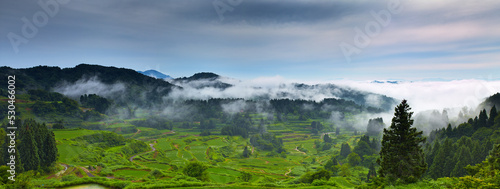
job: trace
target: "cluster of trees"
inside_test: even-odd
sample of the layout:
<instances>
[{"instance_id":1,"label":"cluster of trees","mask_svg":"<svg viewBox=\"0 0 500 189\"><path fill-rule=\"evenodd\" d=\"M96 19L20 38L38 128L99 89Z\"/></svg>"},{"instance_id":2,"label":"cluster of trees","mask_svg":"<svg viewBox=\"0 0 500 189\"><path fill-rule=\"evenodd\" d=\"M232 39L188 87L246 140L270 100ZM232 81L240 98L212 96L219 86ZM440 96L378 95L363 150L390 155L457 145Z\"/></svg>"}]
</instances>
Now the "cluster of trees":
<instances>
[{"instance_id":1,"label":"cluster of trees","mask_svg":"<svg viewBox=\"0 0 500 189\"><path fill-rule=\"evenodd\" d=\"M41 124L31 119L25 120L17 119L14 126L18 128L16 131L16 140L18 140L17 145L14 149L13 153L16 155L16 172L20 173L24 171L35 170L35 171L40 170L49 171L58 158L58 152L53 131L48 130L45 124ZM1 165L5 165L9 161L12 154L8 153L10 142L10 138L5 136L5 141L2 141L2 149L0 152L2 159ZM6 127L4 124L3 127L0 131L4 137L6 132L2 129Z\"/></svg>"},{"instance_id":2,"label":"cluster of trees","mask_svg":"<svg viewBox=\"0 0 500 189\"><path fill-rule=\"evenodd\" d=\"M315 146L318 152L321 151L325 151L331 149L331 147L335 144L333 139L327 133L323 135L323 143L322 143L319 141L315 141Z\"/></svg>"},{"instance_id":3,"label":"cluster of trees","mask_svg":"<svg viewBox=\"0 0 500 189\"><path fill-rule=\"evenodd\" d=\"M277 138L275 135L268 133L264 133L266 134L259 134L253 135L250 137L250 141L251 145L252 145L258 149L268 151L272 151L273 156L274 155L287 153L286 152L284 148L283 142L281 138Z\"/></svg>"},{"instance_id":4,"label":"cluster of trees","mask_svg":"<svg viewBox=\"0 0 500 189\"><path fill-rule=\"evenodd\" d=\"M500 144L496 144L490 152L486 160L481 163L477 164L473 166L468 165L466 168L470 176L462 177L458 184L457 188L500 188Z\"/></svg>"},{"instance_id":5,"label":"cluster of trees","mask_svg":"<svg viewBox=\"0 0 500 189\"><path fill-rule=\"evenodd\" d=\"M270 100L270 104L273 109L279 114L290 114L300 116L304 120L308 118L321 118L325 119L330 117L332 111L345 112L354 113L358 113L362 111L374 112L378 112L381 110L374 108L367 108L357 104L353 101L346 100L342 99L326 98L319 102L310 100L292 99L276 99Z\"/></svg>"},{"instance_id":6,"label":"cluster of trees","mask_svg":"<svg viewBox=\"0 0 500 189\"><path fill-rule=\"evenodd\" d=\"M251 130L255 130L256 129L252 127L253 123L251 118L248 113L243 114L239 113L234 115L231 125L227 125L221 128L221 134L223 135L236 136L241 136L244 138L248 138L250 129Z\"/></svg>"},{"instance_id":7,"label":"cluster of trees","mask_svg":"<svg viewBox=\"0 0 500 189\"><path fill-rule=\"evenodd\" d=\"M173 128L173 123L170 121L168 119L156 116L152 116L150 117L149 117L144 120L139 120L131 121L130 123L135 126L138 127L145 127L152 128L160 130L169 129L167 130L172 130Z\"/></svg>"},{"instance_id":8,"label":"cluster of trees","mask_svg":"<svg viewBox=\"0 0 500 189\"><path fill-rule=\"evenodd\" d=\"M434 141L434 147L426 154L426 161L429 165L429 169L426 174L430 177L435 179L442 177L459 177L464 176L468 173L465 168L468 165L474 165L483 161L486 157L494 145L489 140L481 145L478 140L473 140L469 137L464 136L455 142L451 138L446 138L442 141L438 140Z\"/></svg>"},{"instance_id":9,"label":"cluster of trees","mask_svg":"<svg viewBox=\"0 0 500 189\"><path fill-rule=\"evenodd\" d=\"M234 152L234 148L231 146L224 146L219 148L213 147L209 147L207 150L207 157L211 160L213 160L217 162L222 162Z\"/></svg>"},{"instance_id":10,"label":"cluster of trees","mask_svg":"<svg viewBox=\"0 0 500 189\"><path fill-rule=\"evenodd\" d=\"M495 142L500 142L500 133L498 130L500 126L498 117L498 113L495 106L490 109L489 117L485 109L481 110L479 115L458 126L453 128L450 123L446 128L432 131L430 137L434 139L432 145L430 144L426 145L425 149L426 155L426 161L429 166L429 171L425 174L432 178L449 177L459 177L467 175L468 171L464 168L468 165L474 165L482 162L487 157Z\"/></svg>"},{"instance_id":11,"label":"cluster of trees","mask_svg":"<svg viewBox=\"0 0 500 189\"><path fill-rule=\"evenodd\" d=\"M376 157L381 148L379 139L373 138L372 138L371 142L369 136L365 135L360 138L360 139L357 143L357 144L354 148L352 153L354 153L359 156L361 161L360 163L364 163L362 164L367 167L372 164L375 163Z\"/></svg>"},{"instance_id":12,"label":"cluster of trees","mask_svg":"<svg viewBox=\"0 0 500 189\"><path fill-rule=\"evenodd\" d=\"M112 132L102 131L104 132L100 132L88 135L78 137L72 140L79 141L85 141L86 144L100 144L98 145L108 148L106 147L111 147L116 146L125 145L127 141L123 136Z\"/></svg>"},{"instance_id":13,"label":"cluster of trees","mask_svg":"<svg viewBox=\"0 0 500 189\"><path fill-rule=\"evenodd\" d=\"M210 129L214 129L216 128L216 124L214 119L207 119L209 120L204 120L200 122L199 128L203 130Z\"/></svg>"},{"instance_id":14,"label":"cluster of trees","mask_svg":"<svg viewBox=\"0 0 500 189\"><path fill-rule=\"evenodd\" d=\"M61 102L57 101L48 102L44 101L35 101L35 102L32 106L32 112L39 116L44 116L48 114L56 113L60 115L64 115L74 117L80 116L80 111L79 106L77 102L71 99L65 97L63 98L62 98Z\"/></svg>"},{"instance_id":15,"label":"cluster of trees","mask_svg":"<svg viewBox=\"0 0 500 189\"><path fill-rule=\"evenodd\" d=\"M64 95L61 94L56 92L51 92L44 90L40 89L36 89L34 90L28 90L28 94L30 95L29 99L33 101L62 101L63 98L65 98Z\"/></svg>"},{"instance_id":16,"label":"cluster of trees","mask_svg":"<svg viewBox=\"0 0 500 189\"><path fill-rule=\"evenodd\" d=\"M318 134L322 129L323 131L324 127L321 123L321 122L320 122L315 121L311 122L311 132L314 134Z\"/></svg>"},{"instance_id":17,"label":"cluster of trees","mask_svg":"<svg viewBox=\"0 0 500 189\"><path fill-rule=\"evenodd\" d=\"M489 116L485 109L481 110L479 115L472 119L471 117L468 121L461 124L456 127L452 127L450 123L446 128L435 130L430 133L430 138L434 139L435 138L443 138L447 137L452 138L459 138L463 136L473 137L473 138L481 140L493 133L492 131L495 129L500 128L500 124L495 124L495 118L499 115L495 105L490 109ZM487 130L490 132L485 132Z\"/></svg>"},{"instance_id":18,"label":"cluster of trees","mask_svg":"<svg viewBox=\"0 0 500 189\"><path fill-rule=\"evenodd\" d=\"M95 94L85 94L80 96L80 102L84 107L93 108L97 111L101 113L106 113L106 111L109 107L111 105L111 101L110 101L103 97L101 97Z\"/></svg>"}]
</instances>

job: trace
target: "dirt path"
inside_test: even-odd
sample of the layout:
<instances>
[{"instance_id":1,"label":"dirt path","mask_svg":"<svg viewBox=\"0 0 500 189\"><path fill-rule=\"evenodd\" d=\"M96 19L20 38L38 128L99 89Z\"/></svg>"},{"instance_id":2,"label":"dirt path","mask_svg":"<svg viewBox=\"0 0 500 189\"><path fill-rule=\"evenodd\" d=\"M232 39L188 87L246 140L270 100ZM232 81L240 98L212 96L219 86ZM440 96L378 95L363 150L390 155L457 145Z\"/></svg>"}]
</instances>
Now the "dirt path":
<instances>
[{"instance_id":1,"label":"dirt path","mask_svg":"<svg viewBox=\"0 0 500 189\"><path fill-rule=\"evenodd\" d=\"M134 155L132 157L131 156L129 160L132 162L133 162L133 160L136 156L146 154L147 153L156 151L156 147L155 149L154 144L149 144L149 145L152 149L153 150L142 153Z\"/></svg>"},{"instance_id":2,"label":"dirt path","mask_svg":"<svg viewBox=\"0 0 500 189\"><path fill-rule=\"evenodd\" d=\"M64 168L64 170L62 170L54 174L49 176L47 179L48 179L61 176L63 174L66 172L69 166L69 165L62 163L59 164L62 165Z\"/></svg>"},{"instance_id":3,"label":"dirt path","mask_svg":"<svg viewBox=\"0 0 500 189\"><path fill-rule=\"evenodd\" d=\"M295 149L295 150L299 152L305 154L303 155L308 155L306 153L299 150L297 145Z\"/></svg>"},{"instance_id":4,"label":"dirt path","mask_svg":"<svg viewBox=\"0 0 500 189\"><path fill-rule=\"evenodd\" d=\"M291 171L291 168L289 168L288 172L287 172L283 175L288 176L289 173L291 173L292 169Z\"/></svg>"},{"instance_id":5,"label":"dirt path","mask_svg":"<svg viewBox=\"0 0 500 189\"><path fill-rule=\"evenodd\" d=\"M133 133L135 134L131 137L134 137L142 131L139 129L138 128L136 133Z\"/></svg>"},{"instance_id":6,"label":"dirt path","mask_svg":"<svg viewBox=\"0 0 500 189\"><path fill-rule=\"evenodd\" d=\"M87 176L91 177L95 177L89 170L84 167L80 167L82 166L79 167L87 174Z\"/></svg>"}]
</instances>

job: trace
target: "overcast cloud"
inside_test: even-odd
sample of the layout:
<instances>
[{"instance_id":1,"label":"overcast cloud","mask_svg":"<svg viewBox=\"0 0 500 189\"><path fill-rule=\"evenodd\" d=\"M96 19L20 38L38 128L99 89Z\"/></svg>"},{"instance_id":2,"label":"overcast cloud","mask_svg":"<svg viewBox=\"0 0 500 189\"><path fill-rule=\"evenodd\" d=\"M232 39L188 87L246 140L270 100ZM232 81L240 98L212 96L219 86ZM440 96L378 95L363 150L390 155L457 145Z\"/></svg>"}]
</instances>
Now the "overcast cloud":
<instances>
[{"instance_id":1,"label":"overcast cloud","mask_svg":"<svg viewBox=\"0 0 500 189\"><path fill-rule=\"evenodd\" d=\"M415 80L429 78L460 79L484 78L488 75L500 72L500 27L499 23L500 1L401 1L399 14L390 13L390 22L369 39L370 43L351 55L347 61L339 45L343 42L354 46L357 28L366 33L366 26L377 21L370 12L388 11L388 1L335 1L315 0L309 1L245 0L234 6L225 1L172 0L140 1L106 1L94 0L82 1L72 0L65 4L59 4L57 14L48 17L47 23L39 28L33 37L23 36L23 16L33 23L33 16L44 10L36 1L21 0L17 1L1 1L0 9L0 64L15 67L30 67L38 65L49 65L72 67L80 63L87 63L131 68L138 70L155 69L175 77L186 76L196 72L209 71L236 78L250 78L279 75L289 78L302 79L330 80L339 78L356 80L373 79L398 79ZM28 43L20 43L16 52L8 36L10 32L25 38ZM214 6L214 2L221 2L231 7L232 11L224 11L222 21ZM53 0L40 0L40 2L56 2ZM500 79L497 74L491 79Z\"/></svg>"}]
</instances>

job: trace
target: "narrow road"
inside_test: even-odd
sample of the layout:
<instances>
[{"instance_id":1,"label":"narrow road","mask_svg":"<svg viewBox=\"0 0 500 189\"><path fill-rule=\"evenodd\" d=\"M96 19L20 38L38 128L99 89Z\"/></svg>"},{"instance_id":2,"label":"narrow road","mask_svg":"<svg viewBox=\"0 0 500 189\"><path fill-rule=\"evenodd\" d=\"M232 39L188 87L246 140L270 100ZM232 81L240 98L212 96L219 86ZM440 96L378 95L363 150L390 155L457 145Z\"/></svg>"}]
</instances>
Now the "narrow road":
<instances>
[{"instance_id":1,"label":"narrow road","mask_svg":"<svg viewBox=\"0 0 500 189\"><path fill-rule=\"evenodd\" d=\"M129 160L132 162L133 162L133 160L136 156L146 154L147 153L156 151L156 147L155 149L154 144L149 144L152 149L153 150L142 153L134 155L132 157L131 156Z\"/></svg>"}]
</instances>

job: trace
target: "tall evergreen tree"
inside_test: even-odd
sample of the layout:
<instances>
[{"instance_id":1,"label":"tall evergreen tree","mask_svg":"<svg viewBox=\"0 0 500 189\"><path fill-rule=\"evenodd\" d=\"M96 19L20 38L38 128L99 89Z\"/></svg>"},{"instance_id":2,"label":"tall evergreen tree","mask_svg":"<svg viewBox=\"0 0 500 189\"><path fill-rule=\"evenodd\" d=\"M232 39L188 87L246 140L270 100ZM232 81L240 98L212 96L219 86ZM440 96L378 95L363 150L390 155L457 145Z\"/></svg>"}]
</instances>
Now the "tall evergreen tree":
<instances>
[{"instance_id":1,"label":"tall evergreen tree","mask_svg":"<svg viewBox=\"0 0 500 189\"><path fill-rule=\"evenodd\" d=\"M242 155L244 158L248 158L250 155L251 154L250 149L249 151L247 146L245 146L243 152L242 151Z\"/></svg>"},{"instance_id":2,"label":"tall evergreen tree","mask_svg":"<svg viewBox=\"0 0 500 189\"><path fill-rule=\"evenodd\" d=\"M450 176L455 177L461 177L466 175L467 173L465 167L473 162L472 161L470 150L469 148L465 146L461 146L456 158L457 162L453 170L452 171Z\"/></svg>"},{"instance_id":3,"label":"tall evergreen tree","mask_svg":"<svg viewBox=\"0 0 500 189\"><path fill-rule=\"evenodd\" d=\"M449 177L454 168L458 161L456 154L457 149L458 151L458 146L455 142L455 144L452 144L447 156L445 158L445 163L443 168L442 169L443 175L441 176L445 177ZM447 146L449 146L448 144Z\"/></svg>"},{"instance_id":4,"label":"tall evergreen tree","mask_svg":"<svg viewBox=\"0 0 500 189\"><path fill-rule=\"evenodd\" d=\"M376 171L373 163L371 163L369 169L369 171L367 175L367 181L369 181L373 178L377 176L376 173Z\"/></svg>"},{"instance_id":5,"label":"tall evergreen tree","mask_svg":"<svg viewBox=\"0 0 500 189\"><path fill-rule=\"evenodd\" d=\"M53 132L52 131L48 131L47 133L46 131L46 135L44 143L43 142L44 145L41 151L45 154L43 158L40 159L40 165L44 167L48 167L52 165L57 161L58 155L58 150L56 146L55 136Z\"/></svg>"},{"instance_id":6,"label":"tall evergreen tree","mask_svg":"<svg viewBox=\"0 0 500 189\"><path fill-rule=\"evenodd\" d=\"M33 128L34 126L32 121L29 120L24 122L22 128L20 129L20 133L21 141L19 145L19 149L23 149L20 151L21 161L23 162L23 166L25 171L33 170L37 170L39 167L40 163L40 159L38 154L37 143L36 143L34 130Z\"/></svg>"},{"instance_id":7,"label":"tall evergreen tree","mask_svg":"<svg viewBox=\"0 0 500 189\"><path fill-rule=\"evenodd\" d=\"M492 127L494 125L494 121L496 117L498 114L496 107L497 106L493 106L490 111L490 114L487 124L488 127Z\"/></svg>"},{"instance_id":8,"label":"tall evergreen tree","mask_svg":"<svg viewBox=\"0 0 500 189\"><path fill-rule=\"evenodd\" d=\"M347 143L342 143L341 147L340 156L346 158L351 152L351 148L349 144Z\"/></svg>"},{"instance_id":9,"label":"tall evergreen tree","mask_svg":"<svg viewBox=\"0 0 500 189\"><path fill-rule=\"evenodd\" d=\"M385 177L389 179L389 182L399 178L403 181L409 183L417 181L427 169L427 165L424 160L424 156L423 151L420 145L421 143L425 142L425 138L421 137L423 132L417 132L416 128L412 128L413 122L411 118L414 112L410 112L411 108L404 99L395 109L394 117L393 117L391 125L388 129L384 129L384 133L382 141L382 148L380 152L380 157L377 161L380 165L379 174L381 177Z\"/></svg>"},{"instance_id":10,"label":"tall evergreen tree","mask_svg":"<svg viewBox=\"0 0 500 189\"><path fill-rule=\"evenodd\" d=\"M440 144L438 140L437 139L434 143L434 145L431 152L427 154L426 159L426 161L430 167L431 165L432 167L433 161L435 157L438 153L440 149Z\"/></svg>"},{"instance_id":11,"label":"tall evergreen tree","mask_svg":"<svg viewBox=\"0 0 500 189\"><path fill-rule=\"evenodd\" d=\"M481 146L480 146L478 141L474 141L473 143L472 152L472 163L470 164L474 165L478 163L481 163L484 158L486 157L482 156L482 150Z\"/></svg>"},{"instance_id":12,"label":"tall evergreen tree","mask_svg":"<svg viewBox=\"0 0 500 189\"><path fill-rule=\"evenodd\" d=\"M485 109L483 109L480 113L478 119L477 128L484 127L488 126L487 125L488 118L487 113Z\"/></svg>"}]
</instances>

